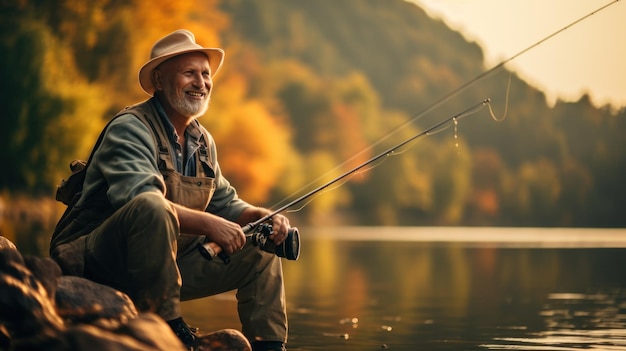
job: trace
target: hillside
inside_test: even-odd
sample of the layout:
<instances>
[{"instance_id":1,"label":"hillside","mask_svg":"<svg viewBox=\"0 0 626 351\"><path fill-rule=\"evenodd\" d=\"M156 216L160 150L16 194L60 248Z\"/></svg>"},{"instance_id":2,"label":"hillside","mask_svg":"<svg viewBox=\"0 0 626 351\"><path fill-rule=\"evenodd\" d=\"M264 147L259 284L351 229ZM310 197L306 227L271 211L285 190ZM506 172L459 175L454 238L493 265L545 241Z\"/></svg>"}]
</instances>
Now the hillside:
<instances>
[{"instance_id":1,"label":"hillside","mask_svg":"<svg viewBox=\"0 0 626 351\"><path fill-rule=\"evenodd\" d=\"M616 115L610 113L609 108L595 109L586 97L575 103L558 103L553 109L547 105L543 94L503 68L473 82L475 78L487 71L481 49L438 20L431 19L418 6L402 1L234 1L224 2L220 7L232 17L231 29L223 33L224 43L251 46L261 55L259 60L268 66L285 60L297 61L321 79L335 79L355 73L362 74L380 102L381 113L377 116L374 129L387 132L391 129L383 127L394 118L383 116L390 111L402 111L402 123L435 104L417 123L423 129L431 123L457 113L487 97L492 99L495 113L500 117L508 110L505 121L499 124L489 120L485 111L475 119L460 123L460 136L466 144L470 164L460 171L444 163L440 173L421 171L414 165L399 166L393 177L375 176L385 171L376 169L372 178L382 183L402 183L401 175L413 176L425 172L430 184L403 185L387 204L397 213L405 213L395 218L402 223L432 223L437 220L449 224L564 225L624 226L618 214L623 208L624 187L618 184L624 173L624 144L617 135L624 130L624 111ZM349 203L358 209L360 222L391 215L381 209L380 202L388 197L388 188L371 181L349 187L354 200ZM310 112L310 104L289 109L299 139L314 132L310 120L324 118ZM431 152L413 151L427 164L432 153L440 153L451 137L447 134L441 136ZM407 191L425 199L419 201L405 200L406 206L396 206ZM305 154L325 146L318 144L300 146L300 151ZM594 157L599 151L613 162L605 164ZM386 134L370 135L365 144L370 145ZM426 195L428 189L439 188L441 193ZM509 78L511 82L508 105L505 106ZM472 183L464 188L462 177L470 178ZM463 203L463 209L454 209L452 202ZM469 81L473 83L465 89L457 90ZM331 121L318 128L334 125ZM466 194L450 194L452 190Z\"/></svg>"}]
</instances>

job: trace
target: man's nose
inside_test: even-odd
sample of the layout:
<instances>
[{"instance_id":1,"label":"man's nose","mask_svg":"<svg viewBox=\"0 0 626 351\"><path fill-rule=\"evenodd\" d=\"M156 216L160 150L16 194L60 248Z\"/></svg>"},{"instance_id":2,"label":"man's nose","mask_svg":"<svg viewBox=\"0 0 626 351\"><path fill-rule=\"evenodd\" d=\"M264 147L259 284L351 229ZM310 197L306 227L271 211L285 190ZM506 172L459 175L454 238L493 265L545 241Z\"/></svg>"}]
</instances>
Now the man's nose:
<instances>
[{"instance_id":1,"label":"man's nose","mask_svg":"<svg viewBox=\"0 0 626 351\"><path fill-rule=\"evenodd\" d=\"M196 87L201 88L211 89L212 85L212 80L210 77L206 76L201 73L199 73L194 75L194 78L193 83Z\"/></svg>"}]
</instances>

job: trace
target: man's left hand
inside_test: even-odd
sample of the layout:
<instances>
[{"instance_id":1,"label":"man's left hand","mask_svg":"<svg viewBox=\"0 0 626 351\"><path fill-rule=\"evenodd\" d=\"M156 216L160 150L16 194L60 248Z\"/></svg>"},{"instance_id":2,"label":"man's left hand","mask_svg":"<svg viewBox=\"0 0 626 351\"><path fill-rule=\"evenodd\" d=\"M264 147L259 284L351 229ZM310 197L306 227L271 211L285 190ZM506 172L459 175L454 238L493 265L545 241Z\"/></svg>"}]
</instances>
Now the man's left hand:
<instances>
[{"instance_id":1,"label":"man's left hand","mask_svg":"<svg viewBox=\"0 0 626 351\"><path fill-rule=\"evenodd\" d=\"M284 242L287 237L290 226L288 218L282 215L278 214L271 218L272 232L269 237L277 246Z\"/></svg>"}]
</instances>

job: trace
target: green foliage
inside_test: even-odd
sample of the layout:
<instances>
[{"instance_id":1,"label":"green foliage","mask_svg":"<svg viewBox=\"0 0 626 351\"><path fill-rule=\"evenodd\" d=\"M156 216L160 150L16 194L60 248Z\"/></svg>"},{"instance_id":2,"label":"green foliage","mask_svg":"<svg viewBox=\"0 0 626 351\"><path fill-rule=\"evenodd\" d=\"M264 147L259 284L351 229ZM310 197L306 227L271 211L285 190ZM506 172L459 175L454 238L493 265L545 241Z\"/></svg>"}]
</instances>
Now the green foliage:
<instances>
[{"instance_id":1,"label":"green foliage","mask_svg":"<svg viewBox=\"0 0 626 351\"><path fill-rule=\"evenodd\" d=\"M51 34L47 28L36 21L28 20L17 22L9 20L4 24L13 24L12 31L5 31L0 44L2 52L11 54L0 54L1 75L4 94L1 98L4 109L3 125L0 129L0 146L3 150L1 162L7 166L0 176L0 187L12 191L28 191L35 194L49 192L49 188L69 172L67 166L70 160L62 156L70 152L75 152L76 148L85 153L82 136L93 138L90 129L80 129L86 125L78 121L68 121L69 116L76 118L76 113L85 111L78 99L88 93L78 82L68 89L67 85L56 80L61 75L70 74L71 68L65 60L64 50ZM76 137L73 141L67 137Z\"/></svg>"},{"instance_id":2,"label":"green foliage","mask_svg":"<svg viewBox=\"0 0 626 351\"><path fill-rule=\"evenodd\" d=\"M36 185L35 169L29 169L28 165L41 160L41 154L38 143L50 118L58 114L62 107L62 101L42 88L42 80L40 68L43 63L43 57L37 53L44 51L44 43L42 39L45 34L45 29L32 26L18 31L12 36L2 35L0 50L0 65L2 80L1 104L4 110L3 115L3 126L0 130L0 146L3 151L1 161L5 166L4 171L0 173L0 183L4 189L10 186L24 189ZM25 103L19 96L30 95L35 97L38 103ZM12 21L7 22L3 21L2 27L8 31L9 23L16 24Z\"/></svg>"}]
</instances>

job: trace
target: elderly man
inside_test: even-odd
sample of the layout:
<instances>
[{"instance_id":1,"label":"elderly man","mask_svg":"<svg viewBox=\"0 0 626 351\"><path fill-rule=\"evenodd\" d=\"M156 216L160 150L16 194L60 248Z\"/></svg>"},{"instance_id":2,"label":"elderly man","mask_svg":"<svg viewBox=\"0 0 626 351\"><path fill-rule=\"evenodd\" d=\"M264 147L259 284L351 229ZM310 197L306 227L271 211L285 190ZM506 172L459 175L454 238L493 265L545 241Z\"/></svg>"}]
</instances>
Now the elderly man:
<instances>
[{"instance_id":1,"label":"elderly man","mask_svg":"<svg viewBox=\"0 0 626 351\"><path fill-rule=\"evenodd\" d=\"M221 173L213 139L197 120L208 108L215 75L223 63L224 52L217 48L205 48L197 44L193 34L186 30L178 30L157 41L151 50L151 58L139 71L140 85L152 98L123 110L105 128L90 158L81 197L59 223L51 241L51 254L63 267L67 267L64 251L84 252L84 265L75 273L121 290L131 297L139 310L155 312L165 319L188 349L193 347L195 332L181 318L180 301L208 296L237 289L238 310L244 335L251 341L254 350L284 350L287 334L287 323L281 261L276 255L260 250L247 242L241 226L261 219L271 213L268 209L254 207L238 198L236 191ZM290 226L286 216L276 215L271 218L273 231L269 238L276 244L282 243L288 235ZM231 257L229 265L219 259L207 260L196 248L198 243L213 242L216 251L222 250Z\"/></svg>"}]
</instances>

